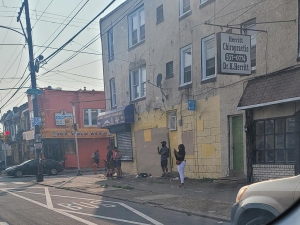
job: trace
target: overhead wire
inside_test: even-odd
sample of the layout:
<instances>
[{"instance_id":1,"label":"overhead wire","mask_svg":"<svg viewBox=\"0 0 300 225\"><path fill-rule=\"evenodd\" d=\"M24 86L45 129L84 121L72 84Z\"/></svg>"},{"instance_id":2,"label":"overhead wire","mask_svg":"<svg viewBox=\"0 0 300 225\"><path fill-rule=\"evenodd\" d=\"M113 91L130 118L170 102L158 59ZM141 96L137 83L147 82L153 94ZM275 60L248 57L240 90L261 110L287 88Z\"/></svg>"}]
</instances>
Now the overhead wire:
<instances>
[{"instance_id":1,"label":"overhead wire","mask_svg":"<svg viewBox=\"0 0 300 225\"><path fill-rule=\"evenodd\" d=\"M87 0L84 4L71 19L64 27L55 37L41 53L42 55L47 49L47 47L49 47L58 37L66 28L71 22L80 12L85 6L89 1L90 0ZM83 1L84 0L82 0L69 15L63 22L72 14ZM54 33L58 30L61 25L60 25L47 40L43 45L51 38Z\"/></svg>"},{"instance_id":2,"label":"overhead wire","mask_svg":"<svg viewBox=\"0 0 300 225\"><path fill-rule=\"evenodd\" d=\"M48 8L49 8L53 1L54 0L51 0L51 1L47 6L43 12L39 17L32 27L32 30L34 28L37 23L38 23L40 19L44 14Z\"/></svg>"}]
</instances>

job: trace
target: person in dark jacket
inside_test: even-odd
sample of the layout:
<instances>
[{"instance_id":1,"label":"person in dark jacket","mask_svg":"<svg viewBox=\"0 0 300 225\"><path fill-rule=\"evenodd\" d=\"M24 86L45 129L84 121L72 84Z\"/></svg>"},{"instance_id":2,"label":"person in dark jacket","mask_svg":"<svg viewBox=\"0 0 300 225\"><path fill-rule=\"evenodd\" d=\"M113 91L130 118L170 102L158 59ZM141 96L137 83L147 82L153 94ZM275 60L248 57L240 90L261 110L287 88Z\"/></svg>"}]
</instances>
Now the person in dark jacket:
<instances>
[{"instance_id":1,"label":"person in dark jacket","mask_svg":"<svg viewBox=\"0 0 300 225\"><path fill-rule=\"evenodd\" d=\"M184 187L184 169L186 164L185 157L186 152L185 151L185 146L182 144L181 143L178 147L178 151L177 152L175 148L174 150L174 154L176 159L177 168L180 176L181 185L180 183L179 187Z\"/></svg>"},{"instance_id":2,"label":"person in dark jacket","mask_svg":"<svg viewBox=\"0 0 300 225\"><path fill-rule=\"evenodd\" d=\"M96 150L94 154L94 161L97 165L99 168L99 163L100 157L99 150Z\"/></svg>"},{"instance_id":3,"label":"person in dark jacket","mask_svg":"<svg viewBox=\"0 0 300 225\"><path fill-rule=\"evenodd\" d=\"M163 174L162 172L162 177L167 176L168 170L168 164L169 152L169 148L166 147L166 141L163 141L161 142L162 146L161 148L157 147L158 153L161 157L161 166L162 170Z\"/></svg>"}]
</instances>

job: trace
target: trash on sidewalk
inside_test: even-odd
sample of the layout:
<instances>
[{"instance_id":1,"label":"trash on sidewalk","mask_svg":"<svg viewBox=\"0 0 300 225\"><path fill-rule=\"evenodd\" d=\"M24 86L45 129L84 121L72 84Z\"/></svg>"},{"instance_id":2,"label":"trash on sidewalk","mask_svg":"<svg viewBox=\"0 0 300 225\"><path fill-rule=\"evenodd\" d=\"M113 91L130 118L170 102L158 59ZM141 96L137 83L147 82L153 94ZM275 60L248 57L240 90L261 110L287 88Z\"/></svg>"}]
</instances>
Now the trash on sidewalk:
<instances>
[{"instance_id":1,"label":"trash on sidewalk","mask_svg":"<svg viewBox=\"0 0 300 225\"><path fill-rule=\"evenodd\" d=\"M142 178L151 177L153 176L149 173L150 174L146 173L140 173L134 178Z\"/></svg>"}]
</instances>

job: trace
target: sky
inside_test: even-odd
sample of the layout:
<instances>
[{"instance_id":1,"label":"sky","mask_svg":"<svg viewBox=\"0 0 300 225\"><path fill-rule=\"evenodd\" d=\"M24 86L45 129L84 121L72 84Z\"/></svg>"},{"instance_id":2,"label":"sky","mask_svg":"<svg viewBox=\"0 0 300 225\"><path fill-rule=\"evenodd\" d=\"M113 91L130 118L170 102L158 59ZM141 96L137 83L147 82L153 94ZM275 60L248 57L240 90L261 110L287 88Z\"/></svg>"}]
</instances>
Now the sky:
<instances>
[{"instance_id":1,"label":"sky","mask_svg":"<svg viewBox=\"0 0 300 225\"><path fill-rule=\"evenodd\" d=\"M100 32L99 22L100 18L104 16L126 0L116 0L104 13L89 26L67 46L51 60L38 71L37 76L37 86L40 88L51 86L53 89L59 87L63 90L77 90L85 88L88 90L104 90L103 83L102 58L107 58L107 56L101 54L101 40L95 38ZM80 30L111 2L111 0L28 0L29 4L33 41L35 58L42 54L45 58L50 55L67 41ZM27 101L26 90L31 87L30 80L25 83L24 88L17 92L11 100L9 100L16 90L1 90L1 89L18 88L29 74L28 65L29 60L28 49L24 36L17 33L0 27L0 104L2 114L16 106L20 106ZM0 0L0 26L4 26L13 28L22 33L21 24L17 22L17 16L23 0ZM95 39L97 40L71 60L55 68L71 56L83 46ZM25 30L26 24L24 9L21 20ZM79 11L82 6L84 6L80 12L73 19L69 24L70 19ZM45 74L45 73L54 68L54 70Z\"/></svg>"}]
</instances>

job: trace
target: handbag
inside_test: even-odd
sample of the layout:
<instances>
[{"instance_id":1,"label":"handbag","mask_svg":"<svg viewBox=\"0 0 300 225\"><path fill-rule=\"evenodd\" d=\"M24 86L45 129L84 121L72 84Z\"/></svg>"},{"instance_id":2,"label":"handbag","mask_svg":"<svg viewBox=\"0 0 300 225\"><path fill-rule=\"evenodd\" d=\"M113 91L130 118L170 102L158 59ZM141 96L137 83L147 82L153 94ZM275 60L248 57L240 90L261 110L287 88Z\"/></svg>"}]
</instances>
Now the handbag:
<instances>
[{"instance_id":1,"label":"handbag","mask_svg":"<svg viewBox=\"0 0 300 225\"><path fill-rule=\"evenodd\" d=\"M177 160L176 161L176 165L180 165L181 163L181 161Z\"/></svg>"}]
</instances>

